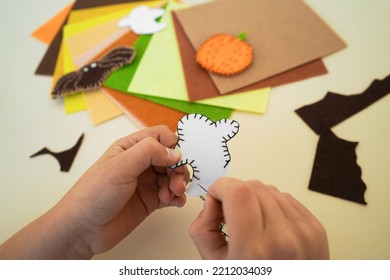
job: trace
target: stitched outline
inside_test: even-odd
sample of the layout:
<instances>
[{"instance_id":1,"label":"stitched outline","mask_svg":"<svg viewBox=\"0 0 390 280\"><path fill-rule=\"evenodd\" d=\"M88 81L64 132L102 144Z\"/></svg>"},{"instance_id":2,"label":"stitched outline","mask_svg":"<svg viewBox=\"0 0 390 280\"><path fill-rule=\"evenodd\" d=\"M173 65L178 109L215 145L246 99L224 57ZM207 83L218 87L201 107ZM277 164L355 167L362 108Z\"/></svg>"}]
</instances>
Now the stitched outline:
<instances>
[{"instance_id":1,"label":"stitched outline","mask_svg":"<svg viewBox=\"0 0 390 280\"><path fill-rule=\"evenodd\" d=\"M183 129L179 127L177 129L178 140L176 144L176 146L181 147L180 144L181 140L182 141L184 142L185 140L183 139L184 135L183 132L182 134ZM184 124L181 119L180 121Z\"/></svg>"},{"instance_id":2,"label":"stitched outline","mask_svg":"<svg viewBox=\"0 0 390 280\"><path fill-rule=\"evenodd\" d=\"M200 181L201 180L199 176L195 174L197 174L201 172L198 170L198 166L194 166L194 164L195 160L192 160L191 162L187 159L179 161L177 164L176 164L170 167L174 169L175 168L184 165L190 165L192 169L193 173L192 177Z\"/></svg>"},{"instance_id":3,"label":"stitched outline","mask_svg":"<svg viewBox=\"0 0 390 280\"><path fill-rule=\"evenodd\" d=\"M231 160L231 156L227 145L227 142L233 138L238 132L239 130L239 126L238 122L237 122L233 120L232 119L230 123L231 125L235 123L236 125L233 127L237 129L237 131L232 131L233 135L227 134L228 139L227 139L224 137L223 136L222 146L224 149L224 153L225 151L224 157L228 159L225 159L225 165L224 167L225 169ZM223 119L217 122L220 124L223 120L226 124L228 120L228 119Z\"/></svg>"},{"instance_id":4,"label":"stitched outline","mask_svg":"<svg viewBox=\"0 0 390 280\"><path fill-rule=\"evenodd\" d=\"M233 125L234 130L222 137L222 142L221 142L223 150L223 156L225 159L225 164L222 168L226 168L231 160L231 156L227 144L227 142L233 138L239 131L239 124L237 121L224 118L218 121L214 122L209 118L201 114L196 113L192 114L188 114L181 118L178 122L177 132L178 140L175 147L181 147L180 143L185 142L184 128L182 126L186 124L187 121L196 120L194 119L203 120L204 118L204 122L209 124L210 126L214 125L216 128L220 125L229 123L229 125ZM194 165L195 160L190 161L190 159L186 159L180 161L174 165L170 166L170 168L175 168L184 165L190 165L192 169L193 173L192 175L192 179L196 179L200 181L198 166ZM201 188L207 192L205 189L198 184Z\"/></svg>"},{"instance_id":5,"label":"stitched outline","mask_svg":"<svg viewBox=\"0 0 390 280\"><path fill-rule=\"evenodd\" d=\"M239 131L239 124L238 122L234 120L230 120L225 118L220 120L216 122L214 122L209 118L201 114L196 113L192 114L188 114L179 120L177 130L178 140L176 144L176 146L181 147L180 142L185 141L184 136L183 132L182 134L183 128L180 127L186 123L183 120L184 118L189 121L191 119L197 119L202 120L203 118L205 119L205 123L209 122L209 125L215 125L215 127L218 127L218 124L227 123L229 120L231 125L236 124L234 127L238 131L232 131L232 135L228 134L227 135L228 139L224 138L223 136L222 147L223 148L225 153L224 156L226 158L224 167L225 169L231 160L231 156L227 145L227 142L233 138ZM172 166L171 167L171 168L175 168L181 166L181 165L190 164L187 162L185 163L181 161L180 164L178 163ZM192 165L190 166L194 169Z\"/></svg>"}]
</instances>

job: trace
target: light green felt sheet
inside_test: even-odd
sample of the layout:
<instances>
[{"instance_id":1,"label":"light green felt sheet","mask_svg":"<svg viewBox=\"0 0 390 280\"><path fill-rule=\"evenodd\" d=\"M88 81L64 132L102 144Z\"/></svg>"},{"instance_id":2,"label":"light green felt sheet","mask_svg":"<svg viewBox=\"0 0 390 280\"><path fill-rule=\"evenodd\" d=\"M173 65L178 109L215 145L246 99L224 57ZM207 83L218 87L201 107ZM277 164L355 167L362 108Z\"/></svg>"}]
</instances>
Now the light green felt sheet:
<instances>
[{"instance_id":1,"label":"light green felt sheet","mask_svg":"<svg viewBox=\"0 0 390 280\"><path fill-rule=\"evenodd\" d=\"M171 2L167 6L167 12L161 20L166 24L166 28L158 33L154 34L149 43L146 51L128 88L128 92L183 101L188 101L188 97L181 60L172 19L171 10L175 10L187 7L188 5ZM195 103L198 104L210 105L256 113L264 113L268 102L270 88L266 88L238 94L225 95L209 100L202 100Z\"/></svg>"},{"instance_id":2,"label":"light green felt sheet","mask_svg":"<svg viewBox=\"0 0 390 280\"><path fill-rule=\"evenodd\" d=\"M163 98L131 93L127 92L130 83L135 73L143 55L152 37L151 35L141 35L134 45L137 51L137 55L132 63L112 73L105 81L104 86L130 94L174 109L186 113L198 113L207 116L214 121L225 118L229 118L233 111L232 109L222 108L214 106L205 105L183 101Z\"/></svg>"}]
</instances>

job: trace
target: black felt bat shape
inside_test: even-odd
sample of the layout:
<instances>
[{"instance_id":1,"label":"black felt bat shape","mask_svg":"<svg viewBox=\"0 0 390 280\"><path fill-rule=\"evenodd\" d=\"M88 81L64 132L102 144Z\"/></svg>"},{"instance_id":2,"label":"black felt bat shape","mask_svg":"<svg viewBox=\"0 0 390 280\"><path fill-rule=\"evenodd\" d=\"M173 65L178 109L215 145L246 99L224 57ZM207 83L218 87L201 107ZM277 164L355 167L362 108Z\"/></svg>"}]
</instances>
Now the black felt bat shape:
<instances>
[{"instance_id":1,"label":"black felt bat shape","mask_svg":"<svg viewBox=\"0 0 390 280\"><path fill-rule=\"evenodd\" d=\"M100 60L90 63L79 70L62 76L57 82L51 94L51 98L55 99L76 93L78 92L95 90L101 87L106 78L114 71L132 62L136 54L135 48L129 47L118 47L110 52Z\"/></svg>"},{"instance_id":2,"label":"black felt bat shape","mask_svg":"<svg viewBox=\"0 0 390 280\"><path fill-rule=\"evenodd\" d=\"M72 165L78 151L82 143L84 137L83 133L79 138L76 144L71 148L67 150L60 152L53 152L47 148L46 147L42 149L36 153L30 156L30 158L33 158L37 156L49 154L56 158L60 165L60 170L63 172L68 172L70 169Z\"/></svg>"}]
</instances>

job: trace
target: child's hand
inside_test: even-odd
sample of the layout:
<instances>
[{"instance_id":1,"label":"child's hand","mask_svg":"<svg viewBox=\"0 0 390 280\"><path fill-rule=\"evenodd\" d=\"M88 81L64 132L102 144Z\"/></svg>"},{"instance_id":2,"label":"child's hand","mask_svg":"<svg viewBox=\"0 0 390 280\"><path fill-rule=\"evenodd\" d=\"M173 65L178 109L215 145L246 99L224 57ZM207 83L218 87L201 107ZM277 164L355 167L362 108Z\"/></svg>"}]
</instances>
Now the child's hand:
<instances>
[{"instance_id":1,"label":"child's hand","mask_svg":"<svg viewBox=\"0 0 390 280\"><path fill-rule=\"evenodd\" d=\"M92 167L85 173L64 197L49 211L24 228L0 246L0 259L70 259L91 258L96 254L104 252L112 248L131 232L151 213L158 208L170 205L180 207L185 204L185 188L189 178L188 170L184 166L173 170L167 168L180 160L180 154L171 148L177 141L177 136L165 126L159 126L140 131L116 141Z\"/></svg>"},{"instance_id":2,"label":"child's hand","mask_svg":"<svg viewBox=\"0 0 390 280\"><path fill-rule=\"evenodd\" d=\"M75 226L75 231L88 242L93 254L104 252L111 248L124 238L140 224L155 209L171 205L180 207L185 204L185 187L190 177L185 167L172 170L167 167L179 161L181 155L173 149L178 137L165 126L159 126L140 131L116 141L94 165L86 172L57 206L68 212L70 226Z\"/></svg>"},{"instance_id":3,"label":"child's hand","mask_svg":"<svg viewBox=\"0 0 390 280\"><path fill-rule=\"evenodd\" d=\"M329 259L329 253L327 237L324 229L318 220L300 203L290 195L281 192L273 186L265 185L258 181L251 181L243 182L238 180L225 178L219 180L211 186L203 210L191 226L191 235L195 244L203 258L208 259ZM228 237L228 243L218 229L222 222L227 224Z\"/></svg>"}]
</instances>

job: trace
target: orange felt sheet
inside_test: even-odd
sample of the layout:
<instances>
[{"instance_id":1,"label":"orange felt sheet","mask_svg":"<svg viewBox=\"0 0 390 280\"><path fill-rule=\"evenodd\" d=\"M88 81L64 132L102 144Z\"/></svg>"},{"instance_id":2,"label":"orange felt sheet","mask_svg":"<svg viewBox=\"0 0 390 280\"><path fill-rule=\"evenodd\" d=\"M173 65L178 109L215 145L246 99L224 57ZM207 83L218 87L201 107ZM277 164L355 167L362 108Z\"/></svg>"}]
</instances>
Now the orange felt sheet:
<instances>
[{"instance_id":1,"label":"orange felt sheet","mask_svg":"<svg viewBox=\"0 0 390 280\"><path fill-rule=\"evenodd\" d=\"M140 98L111 89L104 87L102 88L122 110L139 128L148 127L159 125L167 125L174 133L177 129L177 124L180 119L186 114L162 105Z\"/></svg>"},{"instance_id":2,"label":"orange felt sheet","mask_svg":"<svg viewBox=\"0 0 390 280\"><path fill-rule=\"evenodd\" d=\"M59 31L63 24L66 18L70 12L72 8L74 3L71 3L63 9L54 16L49 20L39 27L34 31L33 31L31 35L36 39L48 45L50 45L57 33Z\"/></svg>"}]
</instances>

